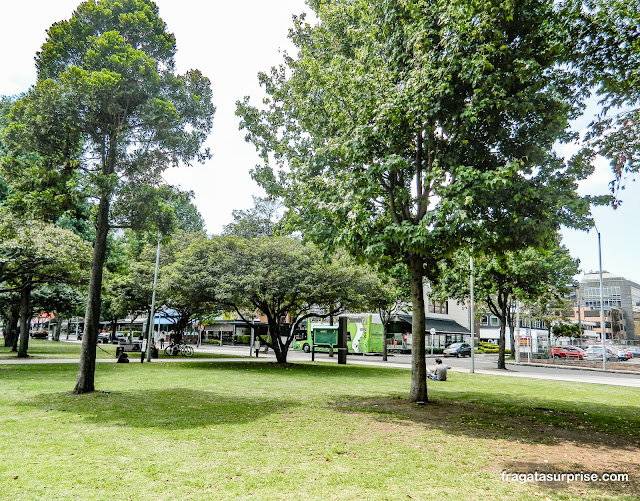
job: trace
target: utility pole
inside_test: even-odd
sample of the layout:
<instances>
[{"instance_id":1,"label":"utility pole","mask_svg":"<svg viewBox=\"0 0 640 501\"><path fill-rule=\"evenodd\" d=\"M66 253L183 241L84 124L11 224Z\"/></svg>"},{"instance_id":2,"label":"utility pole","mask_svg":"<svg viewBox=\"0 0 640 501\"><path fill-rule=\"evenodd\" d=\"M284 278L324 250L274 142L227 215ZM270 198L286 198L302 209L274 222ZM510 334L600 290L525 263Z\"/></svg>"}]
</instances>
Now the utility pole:
<instances>
[{"instance_id":1,"label":"utility pole","mask_svg":"<svg viewBox=\"0 0 640 501\"><path fill-rule=\"evenodd\" d=\"M159 264L160 253L161 245L161 234L159 230L158 234L158 238L155 267L153 287L152 298L150 321L149 323L148 330L147 355L146 353L147 362L151 362L151 345L153 334L155 311L155 306L157 283Z\"/></svg>"},{"instance_id":2,"label":"utility pole","mask_svg":"<svg viewBox=\"0 0 640 501\"><path fill-rule=\"evenodd\" d=\"M600 233L594 224L598 237L599 270L600 288L600 307L601 329L601 335L603 354L603 370L607 370L607 359L606 336L606 330L604 310L603 289L602 263L601 250L601 237Z\"/></svg>"},{"instance_id":3,"label":"utility pole","mask_svg":"<svg viewBox=\"0 0 640 501\"><path fill-rule=\"evenodd\" d=\"M475 325L474 310L474 279L473 258L474 257L470 256L470 324L471 340L470 344L471 348L470 373L474 373L475 348L474 329Z\"/></svg>"}]
</instances>

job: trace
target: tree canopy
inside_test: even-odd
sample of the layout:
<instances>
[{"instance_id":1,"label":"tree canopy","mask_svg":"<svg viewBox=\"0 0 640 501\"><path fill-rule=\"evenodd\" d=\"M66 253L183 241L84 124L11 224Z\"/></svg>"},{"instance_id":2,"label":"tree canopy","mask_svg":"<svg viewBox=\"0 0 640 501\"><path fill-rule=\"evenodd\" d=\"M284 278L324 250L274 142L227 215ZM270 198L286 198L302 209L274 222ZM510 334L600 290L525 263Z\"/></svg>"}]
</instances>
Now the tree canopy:
<instances>
[{"instance_id":1,"label":"tree canopy","mask_svg":"<svg viewBox=\"0 0 640 501\"><path fill-rule=\"evenodd\" d=\"M294 338L295 327L303 320L312 316L326 317L338 314L348 309L356 311L369 303L380 284L375 275L363 267L353 265L348 259L337 256L331 261L325 260L321 252L312 244L304 244L297 239L285 237L264 237L247 240L233 237L221 237L210 242L218 251L210 254L216 256L210 268L214 276L211 283L215 283L215 300L227 310L235 310L250 324L256 311L267 317L270 338L262 340L274 350L278 362L285 363L289 347ZM287 332L282 332L282 325L286 322L290 325Z\"/></svg>"},{"instance_id":2,"label":"tree canopy","mask_svg":"<svg viewBox=\"0 0 640 501\"><path fill-rule=\"evenodd\" d=\"M461 246L473 245L478 250L513 249L540 244L561 225L582 226L589 211L589 201L576 195L577 182L593 170L580 156L567 164L553 153L554 142L571 140L568 123L580 113L582 90L574 85L568 54L566 26L550 0L530 0L519 2L437 0L373 2L369 0L309 1L319 21L314 27L301 16L296 18L289 35L297 50L296 57L286 54L282 65L258 76L268 95L263 109L251 105L248 97L236 105L249 141L254 143L263 160L253 175L270 193L285 198L287 222L307 239L328 247L343 246L363 259L409 265L413 308L413 367L410 400L427 401L424 355L424 322L423 275L435 276L436 262Z\"/></svg>"},{"instance_id":3,"label":"tree canopy","mask_svg":"<svg viewBox=\"0 0 640 501\"><path fill-rule=\"evenodd\" d=\"M42 285L71 284L78 285L86 279L90 261L90 244L70 231L36 220L26 220L12 216L6 210L0 209L0 292L17 292L21 295L20 316L20 346L17 356L26 357L28 348L29 324L31 312L31 294L35 287Z\"/></svg>"},{"instance_id":4,"label":"tree canopy","mask_svg":"<svg viewBox=\"0 0 640 501\"><path fill-rule=\"evenodd\" d=\"M169 166L208 158L209 152L201 147L210 130L214 111L209 80L196 70L180 75L175 74L175 39L159 16L157 5L149 0L102 0L82 2L69 20L58 22L49 28L46 41L36 56L38 75L37 84L12 107L9 124L4 135L9 152L3 163L5 171L26 183L29 179L46 180L57 188L48 191L24 189L26 193L34 194L38 191L51 194L50 205L56 207L65 200L64 196L82 191L97 205L94 214L96 231L85 321L85 330L76 393L94 391L95 347L99 326L102 274L109 228L121 223L115 216L131 213L130 225L140 225L151 217L158 223L165 220L163 206L149 212L148 202L151 193L162 184L161 172ZM148 209L132 213L134 207Z\"/></svg>"},{"instance_id":5,"label":"tree canopy","mask_svg":"<svg viewBox=\"0 0 640 501\"><path fill-rule=\"evenodd\" d=\"M567 286L578 272L578 260L571 257L567 248L560 244L558 238L550 240L545 247L529 247L515 251L498 252L474 256L474 278L475 298L485 306L489 312L500 319L500 331L498 368L505 369L505 356L506 326L510 325L511 315L517 301L531 303L567 293ZM435 286L439 293L452 299L469 300L469 252L462 251L455 258L440 262L441 275Z\"/></svg>"},{"instance_id":6,"label":"tree canopy","mask_svg":"<svg viewBox=\"0 0 640 501\"><path fill-rule=\"evenodd\" d=\"M234 235L243 238L251 238L267 236L274 236L279 218L278 213L282 206L281 202L272 198L262 198L253 196L254 207L247 210L232 210L233 221L223 227L223 234Z\"/></svg>"},{"instance_id":7,"label":"tree canopy","mask_svg":"<svg viewBox=\"0 0 640 501\"><path fill-rule=\"evenodd\" d=\"M570 37L571 54L574 64L581 69L580 77L584 85L598 97L601 109L592 122L586 137L590 154L598 153L610 160L614 176L611 185L614 196L614 207L619 201L619 190L624 188L626 178L640 172L640 46L638 42L638 32L640 24L640 6L637 1L615 0L564 0L561 4L565 17L569 20L571 28Z\"/></svg>"}]
</instances>

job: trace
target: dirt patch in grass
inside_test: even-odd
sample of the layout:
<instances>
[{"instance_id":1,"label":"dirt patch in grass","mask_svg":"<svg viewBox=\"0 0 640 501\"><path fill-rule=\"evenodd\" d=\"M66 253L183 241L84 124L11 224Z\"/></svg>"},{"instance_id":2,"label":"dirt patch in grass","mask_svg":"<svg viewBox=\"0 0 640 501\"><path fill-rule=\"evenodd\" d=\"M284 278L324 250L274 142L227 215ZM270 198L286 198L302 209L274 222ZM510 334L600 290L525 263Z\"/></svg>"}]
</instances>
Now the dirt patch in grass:
<instances>
[{"instance_id":1,"label":"dirt patch in grass","mask_svg":"<svg viewBox=\"0 0 640 501\"><path fill-rule=\"evenodd\" d=\"M366 412L379 422L382 433L385 426L391 429L399 424L420 430L437 429L462 439L481 440L493 459L485 467L498 478L504 478L503 473L532 474L538 473L544 480L527 483L564 494L593 496L595 488L604 495L619 496L640 499L640 446L636 430L602 431L600 422L591 422L582 414L539 408L507 409L462 401L433 401L421 406L400 399L374 399L336 403L344 412ZM603 482L602 475L612 473L628 475L628 480ZM596 473L601 481L580 481L577 474L589 474ZM563 474L575 474L569 482L566 475L563 481L545 481ZM512 478L504 481L519 481Z\"/></svg>"}]
</instances>

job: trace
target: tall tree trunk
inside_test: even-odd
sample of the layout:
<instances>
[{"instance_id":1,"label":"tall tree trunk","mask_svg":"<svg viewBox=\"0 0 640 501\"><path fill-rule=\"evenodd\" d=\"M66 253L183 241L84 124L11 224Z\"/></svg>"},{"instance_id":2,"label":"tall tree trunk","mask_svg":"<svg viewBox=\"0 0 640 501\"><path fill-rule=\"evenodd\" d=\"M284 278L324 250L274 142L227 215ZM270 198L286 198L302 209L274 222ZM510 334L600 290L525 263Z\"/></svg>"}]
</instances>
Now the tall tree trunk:
<instances>
[{"instance_id":1,"label":"tall tree trunk","mask_svg":"<svg viewBox=\"0 0 640 501\"><path fill-rule=\"evenodd\" d=\"M63 319L61 315L56 311L54 311L54 314L57 321L54 331L53 337L55 341L60 341L60 336L62 328Z\"/></svg>"},{"instance_id":2,"label":"tall tree trunk","mask_svg":"<svg viewBox=\"0 0 640 501\"><path fill-rule=\"evenodd\" d=\"M20 342L18 352L18 357L23 358L29 357L27 352L29 340L30 302L31 285L25 285L22 289L21 293L20 312Z\"/></svg>"},{"instance_id":3,"label":"tall tree trunk","mask_svg":"<svg viewBox=\"0 0 640 501\"><path fill-rule=\"evenodd\" d=\"M103 195L100 200L97 217L96 236L92 261L84 330L77 382L73 393L80 394L94 391L96 348L99 328L101 300L101 290L103 275L103 267L105 259L107 242L109 209L109 199L108 195Z\"/></svg>"},{"instance_id":4,"label":"tall tree trunk","mask_svg":"<svg viewBox=\"0 0 640 501\"><path fill-rule=\"evenodd\" d=\"M412 300L412 363L411 384L409 398L410 402L428 402L427 389L427 377L425 355L425 309L423 287L423 270L424 260L420 255L409 254L409 262L410 280Z\"/></svg>"},{"instance_id":5,"label":"tall tree trunk","mask_svg":"<svg viewBox=\"0 0 640 501\"><path fill-rule=\"evenodd\" d=\"M269 331L266 342L273 349L278 363L283 364L287 363L287 357L288 351L287 347L284 347L281 340L279 319L272 319L268 318Z\"/></svg>"},{"instance_id":6,"label":"tall tree trunk","mask_svg":"<svg viewBox=\"0 0 640 501\"><path fill-rule=\"evenodd\" d=\"M504 314L500 320L501 323L500 328L499 349L498 358L498 369L506 369L505 356L505 349L506 327L506 317Z\"/></svg>"},{"instance_id":7,"label":"tall tree trunk","mask_svg":"<svg viewBox=\"0 0 640 501\"><path fill-rule=\"evenodd\" d=\"M515 327L510 325L510 341L511 351L511 355L515 357L516 344L515 343Z\"/></svg>"},{"instance_id":8,"label":"tall tree trunk","mask_svg":"<svg viewBox=\"0 0 640 501\"><path fill-rule=\"evenodd\" d=\"M507 310L507 321L509 328L509 334L511 355L515 357L515 351L516 347L515 344L515 340L516 318L517 316L515 312L517 305L515 301L511 300L509 306Z\"/></svg>"},{"instance_id":9,"label":"tall tree trunk","mask_svg":"<svg viewBox=\"0 0 640 501\"><path fill-rule=\"evenodd\" d=\"M382 360L387 362L388 358L387 337L388 326L389 324L389 320L387 319L388 320L383 322L383 339L382 356Z\"/></svg>"},{"instance_id":10,"label":"tall tree trunk","mask_svg":"<svg viewBox=\"0 0 640 501\"><path fill-rule=\"evenodd\" d=\"M7 316L5 320L4 331L4 347L14 347L16 342L18 338L18 333L19 317L20 309L19 304L11 304L7 313ZM15 349L12 351L16 351Z\"/></svg>"}]
</instances>

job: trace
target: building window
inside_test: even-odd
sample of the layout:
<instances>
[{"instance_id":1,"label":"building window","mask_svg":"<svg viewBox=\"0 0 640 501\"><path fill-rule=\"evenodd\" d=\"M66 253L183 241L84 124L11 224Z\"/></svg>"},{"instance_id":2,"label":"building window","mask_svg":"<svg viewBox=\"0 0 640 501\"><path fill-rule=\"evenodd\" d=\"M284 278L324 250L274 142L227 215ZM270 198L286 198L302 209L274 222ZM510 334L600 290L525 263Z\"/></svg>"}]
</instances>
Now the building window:
<instances>
[{"instance_id":1,"label":"building window","mask_svg":"<svg viewBox=\"0 0 640 501\"><path fill-rule=\"evenodd\" d=\"M498 317L492 315L490 318L490 325L493 326L499 326L500 324Z\"/></svg>"},{"instance_id":2,"label":"building window","mask_svg":"<svg viewBox=\"0 0 640 501\"><path fill-rule=\"evenodd\" d=\"M482 315L481 319L480 320L480 325L483 326L488 326L489 324L489 319L487 315Z\"/></svg>"},{"instance_id":3,"label":"building window","mask_svg":"<svg viewBox=\"0 0 640 501\"><path fill-rule=\"evenodd\" d=\"M429 301L429 312L431 313L444 314L448 314L448 301Z\"/></svg>"}]
</instances>

